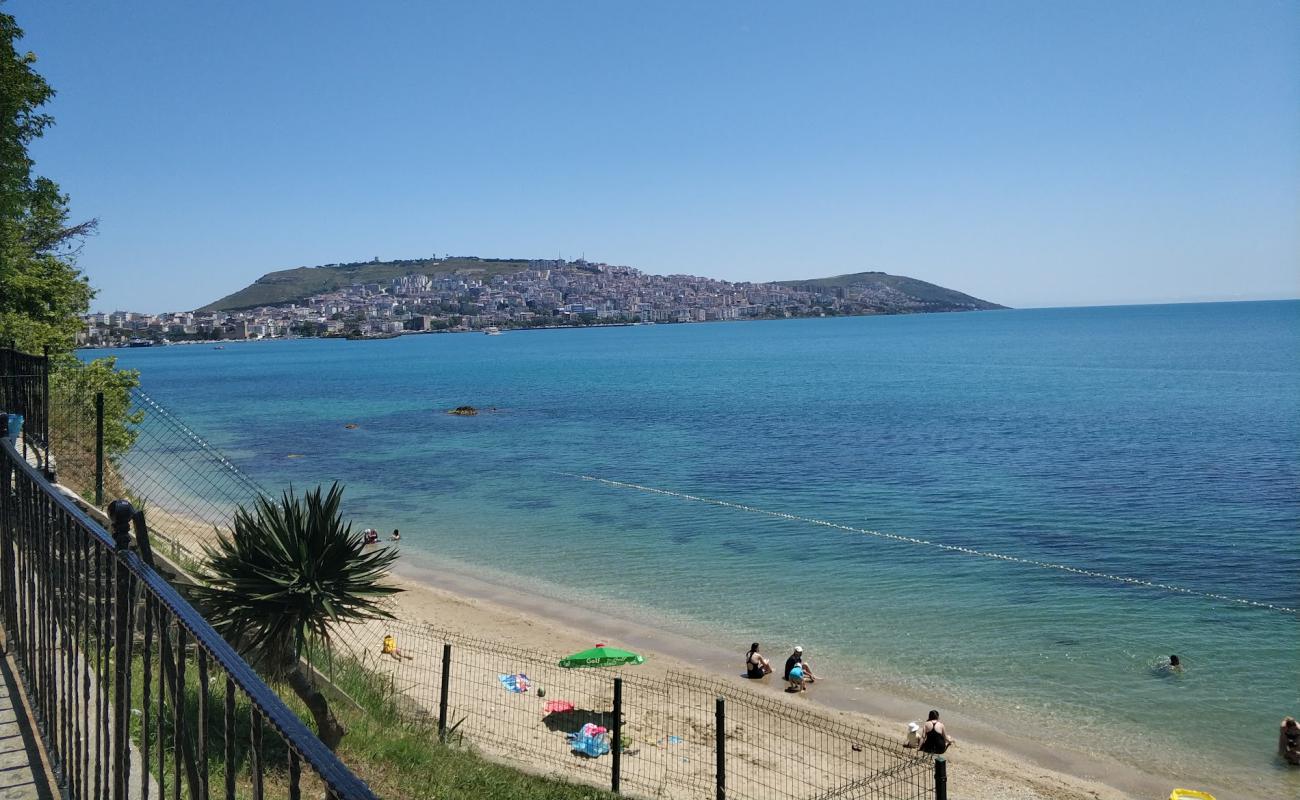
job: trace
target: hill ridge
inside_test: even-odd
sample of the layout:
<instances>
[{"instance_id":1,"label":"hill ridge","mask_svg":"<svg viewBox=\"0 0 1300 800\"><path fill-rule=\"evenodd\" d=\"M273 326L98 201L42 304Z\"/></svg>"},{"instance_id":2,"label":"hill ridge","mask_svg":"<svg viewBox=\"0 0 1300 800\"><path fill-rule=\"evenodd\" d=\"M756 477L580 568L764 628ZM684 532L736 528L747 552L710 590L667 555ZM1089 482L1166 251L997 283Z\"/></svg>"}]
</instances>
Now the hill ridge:
<instances>
[{"instance_id":1,"label":"hill ridge","mask_svg":"<svg viewBox=\"0 0 1300 800\"><path fill-rule=\"evenodd\" d=\"M386 283L408 275L450 275L485 280L498 275L512 275L532 269L552 269L562 267L592 270L628 271L630 267L575 261L511 258L483 258L472 255L440 258L378 260L297 267L266 273L248 286L201 307L196 311L238 311L267 306L280 306L303 302L310 297L340 290L356 284ZM797 280L724 282L735 286L776 285L803 291L879 299L882 308L906 300L917 310L991 310L1005 307L958 291L914 278L877 271L864 271L828 277ZM648 276L712 281L718 279L675 274L667 276Z\"/></svg>"}]
</instances>

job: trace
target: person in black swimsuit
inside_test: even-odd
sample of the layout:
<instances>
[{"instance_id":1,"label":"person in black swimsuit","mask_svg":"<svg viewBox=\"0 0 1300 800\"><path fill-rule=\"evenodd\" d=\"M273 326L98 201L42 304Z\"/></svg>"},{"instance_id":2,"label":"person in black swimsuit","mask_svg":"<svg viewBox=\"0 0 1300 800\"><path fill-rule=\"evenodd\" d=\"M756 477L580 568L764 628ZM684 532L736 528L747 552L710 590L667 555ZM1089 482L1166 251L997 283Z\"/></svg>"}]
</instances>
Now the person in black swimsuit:
<instances>
[{"instance_id":1,"label":"person in black swimsuit","mask_svg":"<svg viewBox=\"0 0 1300 800\"><path fill-rule=\"evenodd\" d=\"M761 679L771 672L770 661L759 652L760 645L758 642L754 642L746 656L746 676L751 679Z\"/></svg>"},{"instance_id":2,"label":"person in black swimsuit","mask_svg":"<svg viewBox=\"0 0 1300 800\"><path fill-rule=\"evenodd\" d=\"M922 739L919 749L924 752L938 755L944 753L954 740L947 735L943 723L939 721L939 712L935 710L930 710L927 721L922 729Z\"/></svg>"},{"instance_id":3,"label":"person in black swimsuit","mask_svg":"<svg viewBox=\"0 0 1300 800\"><path fill-rule=\"evenodd\" d=\"M1279 738L1279 754L1291 765L1300 766L1300 726L1295 718L1288 716L1282 720Z\"/></svg>"}]
</instances>

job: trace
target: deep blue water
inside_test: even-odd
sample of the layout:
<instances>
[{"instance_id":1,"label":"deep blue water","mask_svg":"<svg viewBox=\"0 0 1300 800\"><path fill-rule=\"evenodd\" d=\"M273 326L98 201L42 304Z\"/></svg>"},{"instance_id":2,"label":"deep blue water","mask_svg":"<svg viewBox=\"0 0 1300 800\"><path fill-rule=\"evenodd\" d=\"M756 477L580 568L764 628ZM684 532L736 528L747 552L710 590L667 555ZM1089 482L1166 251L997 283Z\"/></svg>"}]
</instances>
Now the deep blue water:
<instances>
[{"instance_id":1,"label":"deep blue water","mask_svg":"<svg viewBox=\"0 0 1300 800\"><path fill-rule=\"evenodd\" d=\"M342 480L357 523L403 530L405 546L538 582L543 591L638 609L668 626L736 641L800 642L817 656L820 672L998 721L1138 763L1154 758L1167 770L1272 792L1289 780L1272 758L1278 718L1300 711L1300 622L1296 614L1208 598L1202 592L1295 609L1300 603L1300 301L999 312L409 337L378 342L294 341L116 351L122 365L143 370L143 386L269 488ZM931 547L581 478L578 474L824 521L1185 588L1179 593ZM1177 680L1153 675L1152 660L1176 651L1188 666ZM465 419L443 413L461 403L498 410Z\"/></svg>"}]
</instances>

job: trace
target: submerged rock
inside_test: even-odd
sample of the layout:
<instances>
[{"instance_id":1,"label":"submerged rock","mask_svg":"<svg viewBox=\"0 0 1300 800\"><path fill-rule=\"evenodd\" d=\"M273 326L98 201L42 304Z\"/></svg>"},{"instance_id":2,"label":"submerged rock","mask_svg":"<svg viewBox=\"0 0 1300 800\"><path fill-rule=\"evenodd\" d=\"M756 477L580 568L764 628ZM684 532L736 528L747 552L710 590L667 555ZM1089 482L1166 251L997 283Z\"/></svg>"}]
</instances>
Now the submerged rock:
<instances>
[{"instance_id":1,"label":"submerged rock","mask_svg":"<svg viewBox=\"0 0 1300 800\"><path fill-rule=\"evenodd\" d=\"M446 412L453 415L468 416L473 416L478 414L478 410L472 406L464 405Z\"/></svg>"}]
</instances>

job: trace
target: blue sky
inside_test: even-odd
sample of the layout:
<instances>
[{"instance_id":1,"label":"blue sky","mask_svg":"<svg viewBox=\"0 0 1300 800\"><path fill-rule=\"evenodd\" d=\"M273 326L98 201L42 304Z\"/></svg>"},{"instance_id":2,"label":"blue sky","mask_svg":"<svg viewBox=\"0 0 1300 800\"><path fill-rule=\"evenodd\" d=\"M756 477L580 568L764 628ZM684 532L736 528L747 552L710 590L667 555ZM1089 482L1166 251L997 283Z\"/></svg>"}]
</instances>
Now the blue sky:
<instances>
[{"instance_id":1,"label":"blue sky","mask_svg":"<svg viewBox=\"0 0 1300 800\"><path fill-rule=\"evenodd\" d=\"M1290 2L668 3L190 2L11 0L0 7L17 17L41 71L60 93L50 108L59 122L35 148L39 168L71 193L75 215L100 217L102 230L85 248L80 264L100 291L96 309L170 310L203 305L275 269L352 260L447 254L504 257L587 257L661 273L684 272L738 280L802 278L874 269L921 278L1013 306L1300 297L1300 19Z\"/></svg>"}]
</instances>

